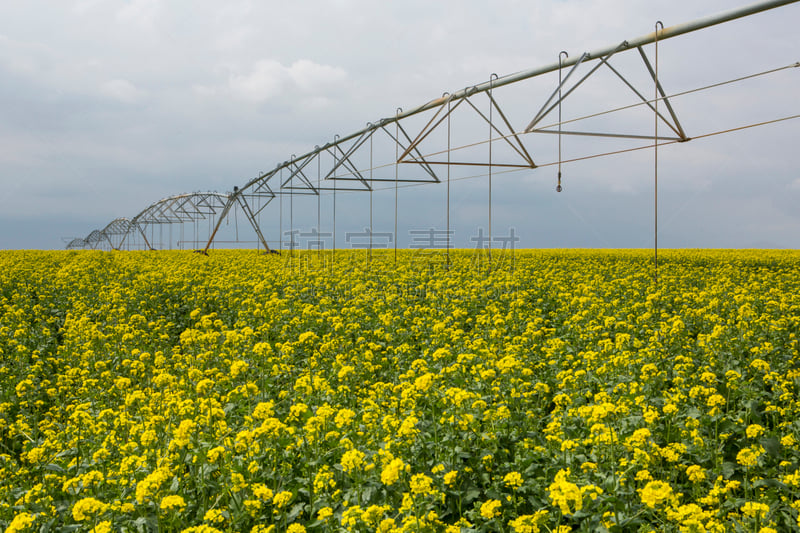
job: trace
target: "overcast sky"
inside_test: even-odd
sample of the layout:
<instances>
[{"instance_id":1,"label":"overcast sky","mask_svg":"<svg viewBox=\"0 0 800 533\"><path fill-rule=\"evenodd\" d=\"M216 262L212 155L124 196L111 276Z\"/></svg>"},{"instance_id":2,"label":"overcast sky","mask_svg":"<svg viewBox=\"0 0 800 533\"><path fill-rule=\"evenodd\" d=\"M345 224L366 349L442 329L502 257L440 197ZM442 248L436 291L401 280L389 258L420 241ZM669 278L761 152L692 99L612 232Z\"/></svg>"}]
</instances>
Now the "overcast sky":
<instances>
[{"instance_id":1,"label":"overcast sky","mask_svg":"<svg viewBox=\"0 0 800 533\"><path fill-rule=\"evenodd\" d=\"M159 198L200 190L229 191L277 164L380 119L490 78L554 63L562 49L573 57L651 32L657 19L669 27L746 4L727 0L618 0L380 1L340 0L326 2L113 0L3 0L0 11L0 248L64 248L66 238L83 237L118 217L132 217ZM663 247L800 247L800 156L797 149L800 118L659 148L659 245ZM562 165L564 192L555 193L557 165L493 176L493 234L504 235L513 227L524 247L650 247L653 243L653 149ZM800 2L660 43L660 79L671 94L799 62L797 29ZM673 106L689 137L800 113L800 68L794 68L672 100ZM486 168L453 171L452 177L478 176L452 182L451 226L460 247L488 223ZM444 184L403 189L399 199L400 245L409 245L411 230L445 227ZM564 119L637 102L635 95L607 73L577 89L563 104ZM497 98L516 131L524 128L556 85L555 74L497 91ZM614 115L570 129L652 134L653 118L641 107L627 115ZM337 227L340 234L365 228L369 221L367 194L343 195ZM637 146L642 142L562 137L564 159ZM394 189L374 192L374 231L393 230ZM636 51L620 54L619 63L649 98L653 94ZM538 164L557 163L557 137L541 134L529 143ZM316 224L316 200L305 198L292 205L293 227L306 230ZM263 211L270 240L288 223L277 219L276 203ZM488 131L464 119L461 143L482 139ZM323 199L323 227L329 222L330 198Z\"/></svg>"}]
</instances>

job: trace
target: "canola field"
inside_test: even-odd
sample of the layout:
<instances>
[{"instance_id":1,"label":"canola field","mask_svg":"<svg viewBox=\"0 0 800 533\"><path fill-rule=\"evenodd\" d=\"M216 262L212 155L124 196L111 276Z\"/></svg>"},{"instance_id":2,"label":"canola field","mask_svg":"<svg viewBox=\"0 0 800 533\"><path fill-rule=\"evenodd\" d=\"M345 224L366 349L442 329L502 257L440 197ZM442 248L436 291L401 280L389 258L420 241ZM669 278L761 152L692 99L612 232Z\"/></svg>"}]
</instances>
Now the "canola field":
<instances>
[{"instance_id":1,"label":"canola field","mask_svg":"<svg viewBox=\"0 0 800 533\"><path fill-rule=\"evenodd\" d=\"M284 532L650 532L799 532L800 490L800 253L793 251L661 251L658 289L653 284L651 251L524 251L493 257L493 267L472 252L454 252L450 270L443 268L442 256L401 251L397 267L390 252L377 252L369 265L363 252L311 253L290 258L247 251L214 251L209 257L188 252L0 252L0 529L9 532L85 531Z\"/></svg>"}]
</instances>

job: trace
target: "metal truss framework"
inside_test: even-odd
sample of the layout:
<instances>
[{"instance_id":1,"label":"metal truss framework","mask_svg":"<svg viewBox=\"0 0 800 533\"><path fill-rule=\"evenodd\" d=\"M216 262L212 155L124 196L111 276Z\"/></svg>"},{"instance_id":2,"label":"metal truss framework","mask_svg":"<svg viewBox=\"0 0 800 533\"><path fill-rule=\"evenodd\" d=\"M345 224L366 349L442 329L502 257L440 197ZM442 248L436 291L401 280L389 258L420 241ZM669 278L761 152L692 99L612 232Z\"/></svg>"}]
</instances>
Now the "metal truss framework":
<instances>
[{"instance_id":1,"label":"metal truss framework","mask_svg":"<svg viewBox=\"0 0 800 533\"><path fill-rule=\"evenodd\" d=\"M94 230L85 238L71 240L66 249L104 249L123 250L126 246L151 250L155 249L152 236L154 228L175 224L194 223L214 217L225 209L229 196L215 192L197 192L165 198L151 204L131 219L125 218L117 218L100 230ZM131 243L139 238L142 242ZM148 229L152 235L148 239Z\"/></svg>"},{"instance_id":2,"label":"metal truss framework","mask_svg":"<svg viewBox=\"0 0 800 533\"><path fill-rule=\"evenodd\" d=\"M319 199L321 192L361 191L372 193L376 183L439 183L443 181L434 169L438 166L472 166L488 168L489 184L489 231L491 235L491 177L493 168L534 169L538 167L529 140L535 134L557 135L559 139L559 166L561 136L601 137L650 141L655 144L690 141L658 76L657 53L655 65L647 56L644 46L711 26L799 1L795 0L768 0L684 24L669 27L601 49L570 58L563 51L556 63L502 77L492 75L489 81L442 96L418 107L368 124L363 129L320 146L298 157L294 156L225 195L211 192L186 194L166 198L151 205L131 219L118 218L101 230L95 230L84 239L75 239L67 245L68 249L107 247L120 250L131 235L140 235L148 249L154 249L147 237L147 229L162 224L180 224L217 216L203 253L209 250L222 223L234 208L241 208L265 250L270 250L256 216L278 195L314 195ZM637 105L644 106L655 116L656 127L652 135L627 132L562 130L561 105L601 69L614 75L637 99ZM494 90L557 71L560 79L552 93L535 112L531 108L524 128L515 128ZM450 146L450 119L465 112L486 125L489 135L464 146ZM649 83L646 88L637 86L611 62L615 55L630 50L638 52ZM392 160L378 166L373 162L373 145L375 141L393 144L395 154ZM488 158L457 157L461 149L482 144L488 145ZM446 128L447 146L430 152L426 141L436 135L443 136ZM391 166L395 168L393 177L375 177L373 171ZM399 176L398 165L414 166L415 174ZM430 115L422 128L413 124L424 112ZM559 118L549 124L543 124L557 109ZM659 124L666 126L667 135L659 135ZM499 156L492 149L496 145L504 150ZM654 89L656 97L648 98L644 94ZM335 203L334 199L334 249L335 245Z\"/></svg>"}]
</instances>

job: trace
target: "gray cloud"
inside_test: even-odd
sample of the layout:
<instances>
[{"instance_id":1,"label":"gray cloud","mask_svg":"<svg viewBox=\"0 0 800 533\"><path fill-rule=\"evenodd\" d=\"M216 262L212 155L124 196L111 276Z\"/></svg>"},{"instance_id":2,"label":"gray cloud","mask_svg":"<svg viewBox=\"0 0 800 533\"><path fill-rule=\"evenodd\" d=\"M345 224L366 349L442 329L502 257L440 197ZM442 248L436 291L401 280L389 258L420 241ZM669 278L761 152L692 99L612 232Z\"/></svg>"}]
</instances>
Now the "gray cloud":
<instances>
[{"instance_id":1,"label":"gray cloud","mask_svg":"<svg viewBox=\"0 0 800 533\"><path fill-rule=\"evenodd\" d=\"M0 247L19 247L27 230L18 220L40 220L28 247L60 247L64 219L87 221L78 237L118 216L131 216L160 197L195 190L227 190L284 160L380 118L489 78L556 61L560 49L576 54L652 31L656 18L673 25L733 7L727 1L687 2L616 0L462 2L369 2L358 0L323 3L250 1L167 3L156 0L86 0L58 3L33 0L0 5L0 96L5 104L0 109L0 225L14 228L14 240L0 240ZM797 120L660 149L665 241L670 246L747 246L757 242L797 248L800 225L796 207L800 192L796 149ZM495 210L499 227L517 225L529 246L648 246L651 236L652 150L564 164L565 192L554 194L555 166L496 177ZM794 62L796 4L662 43L660 72L668 92L682 91ZM673 100L688 135L692 136L796 113L797 68ZM609 73L589 80L564 103L565 118L628 104L637 98ZM517 129L525 125L554 87L555 75L496 94ZM453 209L460 236L467 236L483 217L485 177L459 181ZM425 225L442 224L442 185L403 190L405 220ZM576 128L649 133L653 116L642 108L574 124ZM566 137L563 149L567 158L631 147L636 143ZM652 90L637 54L630 52L612 60L636 85ZM528 137L538 163L555 163L555 137ZM470 143L485 134L472 119L460 117L459 142ZM387 214L393 205L392 191L376 193ZM464 157L485 157L480 145ZM51 240L45 237L46 220L54 227ZM348 223L362 226L356 210ZM456 168L454 179L471 173ZM354 209L364 201L352 197ZM496 157L506 157L498 145Z\"/></svg>"}]
</instances>

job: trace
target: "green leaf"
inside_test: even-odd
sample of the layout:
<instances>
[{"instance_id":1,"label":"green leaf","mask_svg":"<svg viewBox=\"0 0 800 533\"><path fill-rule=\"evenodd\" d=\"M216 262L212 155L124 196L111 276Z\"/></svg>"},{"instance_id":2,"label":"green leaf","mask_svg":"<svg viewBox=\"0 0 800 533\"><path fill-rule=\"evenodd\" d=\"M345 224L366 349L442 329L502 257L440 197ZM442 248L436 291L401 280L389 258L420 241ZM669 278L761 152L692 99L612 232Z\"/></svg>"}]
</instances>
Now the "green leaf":
<instances>
[{"instance_id":1,"label":"green leaf","mask_svg":"<svg viewBox=\"0 0 800 533\"><path fill-rule=\"evenodd\" d=\"M734 475L736 468L736 464L731 462L723 462L721 468L722 474L725 479L730 479Z\"/></svg>"},{"instance_id":2,"label":"green leaf","mask_svg":"<svg viewBox=\"0 0 800 533\"><path fill-rule=\"evenodd\" d=\"M782 458L783 447L780 442L776 437L766 437L759 440L764 448L768 455L774 458Z\"/></svg>"},{"instance_id":3,"label":"green leaf","mask_svg":"<svg viewBox=\"0 0 800 533\"><path fill-rule=\"evenodd\" d=\"M290 522L295 520L303 511L306 504L303 502L299 502L292 506L292 507L287 515L287 518Z\"/></svg>"},{"instance_id":4,"label":"green leaf","mask_svg":"<svg viewBox=\"0 0 800 533\"><path fill-rule=\"evenodd\" d=\"M467 504L472 502L480 498L481 496L481 491L473 489L466 492L463 499L464 503Z\"/></svg>"},{"instance_id":5,"label":"green leaf","mask_svg":"<svg viewBox=\"0 0 800 533\"><path fill-rule=\"evenodd\" d=\"M776 479L770 479L760 479L754 482L753 483L753 487L757 488L760 487L770 487L777 488L781 490L785 490L790 491L791 489L790 487Z\"/></svg>"}]
</instances>

